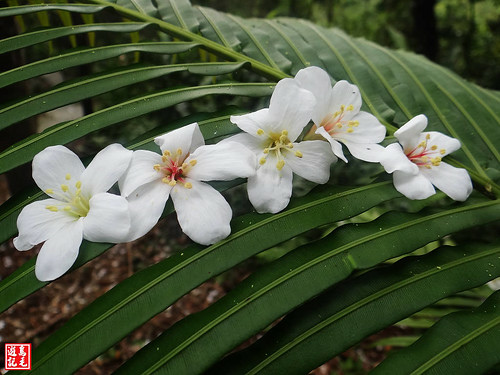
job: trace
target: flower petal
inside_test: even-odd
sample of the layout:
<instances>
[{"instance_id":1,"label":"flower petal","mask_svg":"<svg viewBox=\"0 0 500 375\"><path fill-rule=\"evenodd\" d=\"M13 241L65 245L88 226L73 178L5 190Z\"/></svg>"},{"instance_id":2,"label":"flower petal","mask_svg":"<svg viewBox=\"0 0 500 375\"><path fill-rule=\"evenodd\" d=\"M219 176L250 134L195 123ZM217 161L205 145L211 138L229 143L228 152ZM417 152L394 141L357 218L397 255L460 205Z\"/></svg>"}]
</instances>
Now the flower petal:
<instances>
[{"instance_id":1,"label":"flower petal","mask_svg":"<svg viewBox=\"0 0 500 375\"><path fill-rule=\"evenodd\" d=\"M342 132L339 136L344 140L351 142L372 144L374 143L378 143L384 140L386 132L386 128L379 122L375 116L367 112L362 111L352 117L351 121L356 121L360 124L356 127L352 127L352 132ZM343 128L348 130L348 126Z\"/></svg>"},{"instance_id":2,"label":"flower petal","mask_svg":"<svg viewBox=\"0 0 500 375\"><path fill-rule=\"evenodd\" d=\"M27 250L31 248L35 245L44 241L66 226L75 221L75 218L68 215L63 211L60 210L56 212L50 210L45 207L50 206L56 207L62 203L54 198L34 202L24 207L17 219L17 225L19 233L18 237L14 238L14 246L19 250Z\"/></svg>"},{"instance_id":3,"label":"flower petal","mask_svg":"<svg viewBox=\"0 0 500 375\"><path fill-rule=\"evenodd\" d=\"M423 133L423 136L429 134L430 137L427 142L428 146L431 147L435 144L438 148L438 150L446 150L439 156L443 157L459 149L461 145L459 140L438 132L431 131L429 132Z\"/></svg>"},{"instance_id":4,"label":"flower petal","mask_svg":"<svg viewBox=\"0 0 500 375\"><path fill-rule=\"evenodd\" d=\"M231 233L230 222L232 216L232 212L229 205L220 193L208 184L190 179L186 180L192 184L192 188L188 189L182 186L175 186L172 190L171 194L179 223L184 233L190 237L195 242L205 245L209 245L223 239Z\"/></svg>"},{"instance_id":5,"label":"flower petal","mask_svg":"<svg viewBox=\"0 0 500 375\"><path fill-rule=\"evenodd\" d=\"M396 143L388 145L380 156L380 160L379 161L385 169L387 173L392 173L398 171L414 175L419 173L419 168L407 158L400 144Z\"/></svg>"},{"instance_id":6,"label":"flower petal","mask_svg":"<svg viewBox=\"0 0 500 375\"><path fill-rule=\"evenodd\" d=\"M420 173L415 175L399 171L395 171L393 175L393 182L396 189L398 191L410 199L417 200L425 199L436 193L432 184L424 175Z\"/></svg>"},{"instance_id":7,"label":"flower petal","mask_svg":"<svg viewBox=\"0 0 500 375\"><path fill-rule=\"evenodd\" d=\"M292 191L292 170L287 164L280 170L276 169L277 160L274 155L269 154L265 163L257 168L256 175L252 176L248 178L248 193L249 199L256 211L260 213L276 213L282 210L288 205Z\"/></svg>"},{"instance_id":8,"label":"flower petal","mask_svg":"<svg viewBox=\"0 0 500 375\"><path fill-rule=\"evenodd\" d=\"M323 184L327 182L330 176L330 165L337 160L336 156L333 153L330 146L327 142L319 140L315 140L311 141L305 141L298 143L294 143L292 151L288 152L285 158L285 162L292 170L296 174L308 180L319 184ZM298 151L301 157L296 156Z\"/></svg>"},{"instance_id":9,"label":"flower petal","mask_svg":"<svg viewBox=\"0 0 500 375\"><path fill-rule=\"evenodd\" d=\"M80 246L82 241L83 229L83 220L76 220L66 226L55 233L45 242L40 251L37 258L35 268L35 276L41 281L48 281L53 280L61 276L71 268L78 256Z\"/></svg>"},{"instance_id":10,"label":"flower petal","mask_svg":"<svg viewBox=\"0 0 500 375\"><path fill-rule=\"evenodd\" d=\"M356 158L360 160L371 162L380 162L381 158L385 151L384 147L378 144L358 143L351 142L345 141L344 143L349 150L350 153Z\"/></svg>"},{"instance_id":11,"label":"flower petal","mask_svg":"<svg viewBox=\"0 0 500 375\"><path fill-rule=\"evenodd\" d=\"M344 119L349 120L353 116L357 114L361 108L362 100L358 87L344 80L342 80L337 82L334 86L332 90L329 109L329 113L334 113L341 110L341 106L344 105L346 109L351 105L353 106L353 110L345 112Z\"/></svg>"},{"instance_id":12,"label":"flower petal","mask_svg":"<svg viewBox=\"0 0 500 375\"><path fill-rule=\"evenodd\" d=\"M81 175L82 191L89 196L99 193L108 191L126 171L130 163L133 152L124 148L121 144L111 144L99 152Z\"/></svg>"},{"instance_id":13,"label":"flower petal","mask_svg":"<svg viewBox=\"0 0 500 375\"><path fill-rule=\"evenodd\" d=\"M265 132L270 132L273 127L274 122L279 121L271 115L268 108L265 108L260 110L250 113L244 115L234 116L230 116L230 121L238 126L242 130L252 136L263 140L268 138L268 136ZM259 130L265 130L264 134Z\"/></svg>"},{"instance_id":14,"label":"flower petal","mask_svg":"<svg viewBox=\"0 0 500 375\"><path fill-rule=\"evenodd\" d=\"M327 72L320 68L315 66L312 66L299 70L294 79L303 88L309 91L314 95L316 102L312 115L312 119L315 124L320 124L325 117L330 113L330 108L332 88L330 77Z\"/></svg>"},{"instance_id":15,"label":"flower petal","mask_svg":"<svg viewBox=\"0 0 500 375\"><path fill-rule=\"evenodd\" d=\"M154 169L154 165L162 163L162 158L160 154L145 150L139 150L133 152L130 164L126 172L119 181L119 185L121 194L126 197L139 187L152 181L159 180L163 177L162 173Z\"/></svg>"},{"instance_id":16,"label":"flower petal","mask_svg":"<svg viewBox=\"0 0 500 375\"><path fill-rule=\"evenodd\" d=\"M87 215L83 220L83 235L86 240L97 242L119 243L125 241L130 229L130 223L129 208L127 200L123 197L117 195L106 193L98 193L91 198L89 202L90 209Z\"/></svg>"},{"instance_id":17,"label":"flower petal","mask_svg":"<svg viewBox=\"0 0 500 375\"><path fill-rule=\"evenodd\" d=\"M402 145L405 150L414 148L418 145L421 132L426 128L428 121L426 115L421 114L414 117L394 133L394 134Z\"/></svg>"},{"instance_id":18,"label":"flower petal","mask_svg":"<svg viewBox=\"0 0 500 375\"><path fill-rule=\"evenodd\" d=\"M174 154L178 149L182 150L181 158L185 158L188 153L192 153L195 149L205 144L203 136L197 123L190 124L155 138L154 141L161 149L162 153L167 150Z\"/></svg>"},{"instance_id":19,"label":"flower petal","mask_svg":"<svg viewBox=\"0 0 500 375\"><path fill-rule=\"evenodd\" d=\"M171 190L173 186L157 181L153 181L139 187L128 196L129 208L131 223L130 231L127 237L126 241L132 241L141 237L150 231L157 223L163 212Z\"/></svg>"},{"instance_id":20,"label":"flower petal","mask_svg":"<svg viewBox=\"0 0 500 375\"><path fill-rule=\"evenodd\" d=\"M465 169L460 168L456 168L446 163L442 162L438 166L434 166L430 169L422 169L422 174L428 178L432 184L453 199L459 201L465 201L472 191L473 187L469 174Z\"/></svg>"},{"instance_id":21,"label":"flower petal","mask_svg":"<svg viewBox=\"0 0 500 375\"><path fill-rule=\"evenodd\" d=\"M218 144L201 146L192 154L186 159L186 163L196 161L196 163L188 173L189 178L201 181L221 180L225 181L234 179L240 177L248 177L255 174L256 166L256 155L251 151L240 143L234 142L225 142Z\"/></svg>"},{"instance_id":22,"label":"flower petal","mask_svg":"<svg viewBox=\"0 0 500 375\"><path fill-rule=\"evenodd\" d=\"M330 143L331 149L335 156L336 156L341 159L345 162L347 163L348 162L346 158L343 153L342 146L342 144L333 138L324 128L325 127L318 127L315 133L320 135Z\"/></svg>"},{"instance_id":23,"label":"flower petal","mask_svg":"<svg viewBox=\"0 0 500 375\"><path fill-rule=\"evenodd\" d=\"M285 78L278 82L270 100L269 115L277 121L270 123L270 128L263 130L277 134L281 134L284 129L288 132L288 137L292 142L296 140L304 128L310 121L316 101L312 93L307 90L300 88L297 82L290 78Z\"/></svg>"},{"instance_id":24,"label":"flower petal","mask_svg":"<svg viewBox=\"0 0 500 375\"><path fill-rule=\"evenodd\" d=\"M33 171L33 178L38 186L45 192L55 199L62 194L61 184L68 184L67 176L76 182L80 177L85 169L78 156L67 148L59 145L60 146L52 146L48 147L39 153L34 157L32 165Z\"/></svg>"},{"instance_id":25,"label":"flower petal","mask_svg":"<svg viewBox=\"0 0 500 375\"><path fill-rule=\"evenodd\" d=\"M231 136L220 141L218 144L222 144L230 142L235 142L241 144L252 151L256 155L262 154L263 150L266 146L265 141L254 137L246 133L243 132L238 134Z\"/></svg>"}]
</instances>

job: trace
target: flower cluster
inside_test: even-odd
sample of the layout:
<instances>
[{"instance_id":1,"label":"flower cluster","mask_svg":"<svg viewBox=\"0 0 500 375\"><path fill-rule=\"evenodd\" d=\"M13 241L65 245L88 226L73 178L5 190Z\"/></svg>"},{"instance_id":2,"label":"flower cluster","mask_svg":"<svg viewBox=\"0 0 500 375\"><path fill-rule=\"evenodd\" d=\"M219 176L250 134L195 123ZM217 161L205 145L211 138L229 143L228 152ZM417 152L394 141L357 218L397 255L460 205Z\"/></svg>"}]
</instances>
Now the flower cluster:
<instances>
[{"instance_id":1,"label":"flower cluster","mask_svg":"<svg viewBox=\"0 0 500 375\"><path fill-rule=\"evenodd\" d=\"M161 153L142 150L132 152L115 143L101 150L86 169L75 154L63 146L48 147L33 159L33 179L50 198L32 203L24 208L18 218L19 236L13 240L17 250L27 250L44 241L37 260L35 271L37 278L43 281L52 280L64 274L76 261L82 240L111 243L132 241L146 234L159 220L169 196L173 202L181 229L194 241L208 246L230 235L232 210L221 194L206 182L216 180L223 181L248 177L247 187L249 200L258 213L277 213L288 205L292 192L293 173L318 185L329 181L331 164L339 159L348 162L343 152L342 143L353 157L370 162L379 162L388 173L394 173L394 187L409 199L424 199L435 193L434 185L455 200L465 200L471 192L472 186L468 173L443 162L442 158L460 147L459 141L437 132L424 132L428 119L420 114L394 133L399 142L384 147L378 144L385 138L385 127L371 114L361 110L362 98L357 87L345 81L339 81L332 87L329 75L318 67L309 67L298 72L295 78L286 78L277 83L268 107L242 116L231 116L231 121L244 131L213 145L206 145L198 125L194 123L155 138ZM121 196L107 192L116 182L119 187ZM307 128L312 119L313 125Z\"/></svg>"}]
</instances>

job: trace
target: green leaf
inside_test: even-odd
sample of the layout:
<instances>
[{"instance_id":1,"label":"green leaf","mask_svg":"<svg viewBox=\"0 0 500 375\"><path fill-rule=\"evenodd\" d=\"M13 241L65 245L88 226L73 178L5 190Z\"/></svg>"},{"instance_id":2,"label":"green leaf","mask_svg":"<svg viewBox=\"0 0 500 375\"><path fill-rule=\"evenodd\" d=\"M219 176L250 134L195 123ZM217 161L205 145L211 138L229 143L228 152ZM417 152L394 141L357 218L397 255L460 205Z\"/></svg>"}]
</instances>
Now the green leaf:
<instances>
[{"instance_id":1,"label":"green leaf","mask_svg":"<svg viewBox=\"0 0 500 375\"><path fill-rule=\"evenodd\" d=\"M164 42L160 43L153 42L149 43L135 43L115 45L93 48L71 52L52 57L21 66L5 72L0 73L0 88L23 80L72 67L90 63L119 56L131 52L143 52L165 54L174 54L189 51L198 45L193 43L171 42Z\"/></svg>"},{"instance_id":2,"label":"green leaf","mask_svg":"<svg viewBox=\"0 0 500 375\"><path fill-rule=\"evenodd\" d=\"M212 368L210 373L267 374L274 374L280 371L299 373L305 373L319 366L333 357L340 354L364 338L437 301L446 296L481 285L500 274L500 245L473 244L457 247L440 248L424 256L406 258L388 267L377 269L343 283L322 294L290 314L261 339L248 348L228 357Z\"/></svg>"},{"instance_id":3,"label":"green leaf","mask_svg":"<svg viewBox=\"0 0 500 375\"><path fill-rule=\"evenodd\" d=\"M402 374L442 374L446 373L453 374L478 374L483 373L500 362L500 353L498 349L500 344L500 291L497 291L480 306L469 312L459 312L446 316L435 325L414 344L390 356L371 373L376 374L387 374L396 372Z\"/></svg>"},{"instance_id":4,"label":"green leaf","mask_svg":"<svg viewBox=\"0 0 500 375\"><path fill-rule=\"evenodd\" d=\"M156 93L143 96L100 110L75 120L55 125L14 145L0 153L0 174L31 160L36 154L48 146L67 143L91 132L119 122L186 101L209 95L219 94L230 95L261 96L269 95L274 85L259 83L229 83L216 85L192 87L161 91Z\"/></svg>"},{"instance_id":5,"label":"green leaf","mask_svg":"<svg viewBox=\"0 0 500 375\"><path fill-rule=\"evenodd\" d=\"M18 49L27 47L65 36L74 35L84 33L100 31L114 32L121 33L125 33L142 30L149 26L149 24L132 22L124 22L122 23L115 23L72 26L41 30L20 35L4 39L0 41L0 54Z\"/></svg>"},{"instance_id":6,"label":"green leaf","mask_svg":"<svg viewBox=\"0 0 500 375\"><path fill-rule=\"evenodd\" d=\"M5 8L0 9L0 17L5 17L28 14L38 12L45 12L49 10L63 10L71 12L76 12L85 14L92 13L96 13L106 8L104 7L85 4L45 4L41 5L30 5L16 6Z\"/></svg>"},{"instance_id":7,"label":"green leaf","mask_svg":"<svg viewBox=\"0 0 500 375\"><path fill-rule=\"evenodd\" d=\"M389 188L387 182L364 187L345 190L336 187L326 186L307 196L292 202L287 210L273 215L248 214L232 221L233 234L226 239L206 248L193 246L157 264L137 273L114 288L82 311L37 348L34 352L32 373L51 374L62 369L69 373L75 370L119 340L138 326L167 307L199 284L265 249L317 226L353 216L381 202L400 195L394 190ZM95 340L97 334L100 340Z\"/></svg>"},{"instance_id":8,"label":"green leaf","mask_svg":"<svg viewBox=\"0 0 500 375\"><path fill-rule=\"evenodd\" d=\"M130 85L157 78L177 72L186 71L195 74L214 76L231 73L241 68L244 64L226 63L194 63L192 64L162 65L157 66L119 69L108 74L101 74L71 83L66 83L44 93L27 98L0 109L0 129L1 129L35 115L97 95Z\"/></svg>"},{"instance_id":9,"label":"green leaf","mask_svg":"<svg viewBox=\"0 0 500 375\"><path fill-rule=\"evenodd\" d=\"M370 223L349 225L339 228L323 239L312 244L300 247L246 279L237 287L221 299L203 311L190 316L166 331L141 350L120 369L119 373L149 374L158 372L164 374L191 374L193 362L199 372L204 371L218 359L242 342L263 329L284 314L338 282L346 278L356 269L370 268L383 261L409 252L447 234L467 227L498 220L500 215L497 202L487 202L466 206L459 206L433 214L417 214L389 213ZM298 372L297 363L293 371Z\"/></svg>"}]
</instances>

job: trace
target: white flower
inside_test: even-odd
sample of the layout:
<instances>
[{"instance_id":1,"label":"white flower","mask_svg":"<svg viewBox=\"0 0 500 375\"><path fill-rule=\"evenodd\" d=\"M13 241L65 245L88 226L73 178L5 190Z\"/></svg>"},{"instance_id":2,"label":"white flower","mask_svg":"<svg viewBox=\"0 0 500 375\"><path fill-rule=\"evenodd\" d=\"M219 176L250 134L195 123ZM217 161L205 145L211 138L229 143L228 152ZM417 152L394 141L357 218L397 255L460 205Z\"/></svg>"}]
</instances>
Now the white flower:
<instances>
[{"instance_id":1,"label":"white flower","mask_svg":"<svg viewBox=\"0 0 500 375\"><path fill-rule=\"evenodd\" d=\"M453 199L459 201L465 201L473 189L470 177L465 169L455 168L442 161L442 158L460 148L460 142L456 139L450 137L438 132L421 132L427 127L427 118L423 115L417 115L394 133L400 144L396 143L391 144L386 147L380 162L388 173L394 173L394 185L399 192L411 199L423 199L427 198L435 193L434 185Z\"/></svg>"},{"instance_id":2,"label":"white flower","mask_svg":"<svg viewBox=\"0 0 500 375\"><path fill-rule=\"evenodd\" d=\"M117 144L112 144L98 153L86 169L76 154L63 146L48 147L33 158L33 178L38 186L52 198L32 203L22 209L17 221L19 236L14 239L14 246L19 250L28 250L37 244L45 241L38 255L35 268L36 277L43 282L57 278L66 272L76 260L82 239L97 242L122 242L130 228L130 221L127 202L123 197L106 193L117 181L126 170L131 159L132 152Z\"/></svg>"},{"instance_id":3,"label":"white flower","mask_svg":"<svg viewBox=\"0 0 500 375\"><path fill-rule=\"evenodd\" d=\"M374 116L367 112L360 111L362 100L358 87L343 80L336 83L332 89L329 75L322 69L314 66L300 70L294 79L303 88L308 90L314 95L316 102L312 115L314 125L304 139L318 139L318 134L330 143L333 153L343 161L348 162L342 151L342 143L347 147L353 156L364 161L377 162L383 147L377 144L384 139L386 131L385 127Z\"/></svg>"},{"instance_id":4,"label":"white flower","mask_svg":"<svg viewBox=\"0 0 500 375\"><path fill-rule=\"evenodd\" d=\"M162 155L146 150L135 151L129 169L119 184L123 196L127 197L130 205L132 224L128 239L133 240L143 236L158 222L169 196L171 196L176 210L179 223L184 233L197 243L208 245L216 242L230 235L231 208L220 193L212 187L201 181L222 180L230 180L240 177L247 177L255 173L255 156L249 150L234 142L212 145L204 145L204 139L196 122L156 138L155 142L161 149Z\"/></svg>"},{"instance_id":5,"label":"white flower","mask_svg":"<svg viewBox=\"0 0 500 375\"><path fill-rule=\"evenodd\" d=\"M248 147L257 155L258 165L256 174L248 179L248 193L250 201L258 212L262 213L266 212L275 213L284 209L288 204L292 191L292 172L308 180L321 184L327 182L329 178L330 166L336 159L326 142L317 140L300 142L294 142L311 119L311 113L315 103L313 95L308 91L300 88L293 79L284 79L279 81L271 98L269 107L252 113L240 116L231 116L231 121L248 134L242 133L229 138L228 141L237 141Z\"/></svg>"}]
</instances>

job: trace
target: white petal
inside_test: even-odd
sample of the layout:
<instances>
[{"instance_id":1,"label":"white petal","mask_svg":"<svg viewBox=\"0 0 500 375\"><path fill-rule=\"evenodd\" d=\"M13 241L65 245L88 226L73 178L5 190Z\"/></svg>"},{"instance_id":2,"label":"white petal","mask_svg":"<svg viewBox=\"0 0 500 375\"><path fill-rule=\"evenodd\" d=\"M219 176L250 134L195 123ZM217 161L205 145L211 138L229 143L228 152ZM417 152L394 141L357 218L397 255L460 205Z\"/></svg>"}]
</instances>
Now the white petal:
<instances>
[{"instance_id":1,"label":"white petal","mask_svg":"<svg viewBox=\"0 0 500 375\"><path fill-rule=\"evenodd\" d=\"M269 154L266 163L257 168L256 175L248 178L248 191L249 199L256 211L260 213L276 213L282 210L288 205L292 191L292 169L286 164L280 171L276 167L277 160L273 155Z\"/></svg>"},{"instance_id":2,"label":"white petal","mask_svg":"<svg viewBox=\"0 0 500 375\"><path fill-rule=\"evenodd\" d=\"M171 194L176 211L179 223L184 233L196 242L205 245L209 245L223 239L229 235L231 230L230 225L232 214L230 206L219 192L209 185L205 183L188 179L187 181L192 184L192 188L188 189L182 186L175 186L172 190Z\"/></svg>"},{"instance_id":3,"label":"white petal","mask_svg":"<svg viewBox=\"0 0 500 375\"><path fill-rule=\"evenodd\" d=\"M457 150L461 147L460 141L454 138L448 136L439 132L430 131L430 132L423 133L423 136L429 134L430 137L428 141L427 140L428 147L432 147L434 145L438 146L437 150L445 150L443 154L440 154L441 158Z\"/></svg>"},{"instance_id":4,"label":"white petal","mask_svg":"<svg viewBox=\"0 0 500 375\"><path fill-rule=\"evenodd\" d=\"M128 235L126 241L132 241L141 237L147 233L155 226L164 210L167 201L172 187L159 181L153 181L140 187L129 195L127 199L129 203L129 207L131 222L131 227Z\"/></svg>"},{"instance_id":5,"label":"white petal","mask_svg":"<svg viewBox=\"0 0 500 375\"><path fill-rule=\"evenodd\" d=\"M130 223L129 208L127 200L123 197L117 195L106 193L98 193L91 198L89 202L90 209L87 215L83 220L83 235L86 240L97 242L119 243L125 241L130 228Z\"/></svg>"},{"instance_id":6,"label":"white petal","mask_svg":"<svg viewBox=\"0 0 500 375\"><path fill-rule=\"evenodd\" d=\"M330 145L327 142L319 140L315 140L311 141L305 141L293 144L293 149L286 154L285 163L289 165L293 172L302 177L308 180L319 184L323 184L327 182L330 176L330 165L337 160L331 149ZM295 152L299 152L301 157L296 156Z\"/></svg>"},{"instance_id":7,"label":"white petal","mask_svg":"<svg viewBox=\"0 0 500 375\"><path fill-rule=\"evenodd\" d=\"M398 171L414 175L419 173L419 168L407 158L400 144L394 143L387 146L384 151L380 156L380 160L379 161L386 171L388 173L392 173Z\"/></svg>"},{"instance_id":8,"label":"white petal","mask_svg":"<svg viewBox=\"0 0 500 375\"><path fill-rule=\"evenodd\" d=\"M99 152L81 175L82 191L89 196L99 193L108 191L126 171L130 163L133 152L124 148L121 144L111 144Z\"/></svg>"},{"instance_id":9,"label":"white petal","mask_svg":"<svg viewBox=\"0 0 500 375\"><path fill-rule=\"evenodd\" d=\"M398 171L395 171L393 175L393 182L396 189L398 191L410 199L417 200L425 199L436 193L435 190L431 182L421 173L414 175Z\"/></svg>"},{"instance_id":10,"label":"white petal","mask_svg":"<svg viewBox=\"0 0 500 375\"><path fill-rule=\"evenodd\" d=\"M155 138L154 141L160 148L162 152L166 150L170 151L173 155L180 148L182 152L181 158L185 158L188 153L192 153L195 149L205 144L203 136L197 123L190 124Z\"/></svg>"},{"instance_id":11,"label":"white petal","mask_svg":"<svg viewBox=\"0 0 500 375\"><path fill-rule=\"evenodd\" d=\"M55 198L58 194L57 193L62 192L60 188L61 184L68 184L68 181L72 181L76 182L78 180L85 169L78 156L64 146L51 146L43 150L34 157L32 166L33 170L33 178L38 186L49 195ZM56 194L50 193L49 189L53 190ZM70 176L70 180L65 178Z\"/></svg>"},{"instance_id":12,"label":"white petal","mask_svg":"<svg viewBox=\"0 0 500 375\"><path fill-rule=\"evenodd\" d=\"M332 114L340 110L342 105L344 105L346 109L351 105L353 106L353 111L346 111L344 117L345 120L349 120L353 116L357 114L361 108L362 100L358 87L344 80L341 80L336 83L333 88L331 96L329 110Z\"/></svg>"},{"instance_id":13,"label":"white petal","mask_svg":"<svg viewBox=\"0 0 500 375\"><path fill-rule=\"evenodd\" d=\"M241 144L252 151L256 155L260 155L268 143L260 139L254 137L246 133L243 132L227 138L220 141L219 144L223 144L229 142L236 142Z\"/></svg>"},{"instance_id":14,"label":"white petal","mask_svg":"<svg viewBox=\"0 0 500 375\"><path fill-rule=\"evenodd\" d=\"M307 90L300 88L297 82L290 78L286 78L279 81L272 95L270 102L269 113L272 118L277 120L270 124L271 128L263 130L279 134L285 129L288 133L288 137L292 142L296 140L304 128L310 121L316 101L312 93Z\"/></svg>"},{"instance_id":15,"label":"white petal","mask_svg":"<svg viewBox=\"0 0 500 375\"><path fill-rule=\"evenodd\" d=\"M162 163L162 158L160 154L145 150L139 150L134 152L133 153L131 162L126 172L119 181L119 185L121 194L126 197L139 187L152 181L159 180L163 177L162 173L154 169L154 165Z\"/></svg>"},{"instance_id":16,"label":"white petal","mask_svg":"<svg viewBox=\"0 0 500 375\"><path fill-rule=\"evenodd\" d=\"M342 146L342 144L333 138L323 127L318 127L315 133L320 135L324 138L330 143L331 149L335 156L336 156L342 160L347 163L348 162L346 158L343 153Z\"/></svg>"},{"instance_id":17,"label":"white petal","mask_svg":"<svg viewBox=\"0 0 500 375\"><path fill-rule=\"evenodd\" d=\"M47 209L46 206L59 206L61 202L54 199L48 199L37 201L30 204L23 208L17 220L17 225L19 233L18 237L14 238L14 246L19 250L27 250L33 247L33 246L46 240L61 229L73 222L75 218L68 215L63 211L54 212Z\"/></svg>"},{"instance_id":18,"label":"white petal","mask_svg":"<svg viewBox=\"0 0 500 375\"><path fill-rule=\"evenodd\" d=\"M200 181L222 180L225 181L234 179L240 177L248 177L255 174L256 166L256 155L251 151L240 143L234 142L226 142L213 145L206 145L200 147L186 159L186 164L196 160L196 164L188 172L188 177Z\"/></svg>"},{"instance_id":19,"label":"white petal","mask_svg":"<svg viewBox=\"0 0 500 375\"><path fill-rule=\"evenodd\" d=\"M358 121L359 125L351 128L354 130L350 133L346 131L340 133L338 138L351 142L372 144L374 143L378 143L384 140L386 132L386 128L378 121L376 117L366 112L363 111L352 117L351 121ZM349 126L344 126L344 129L348 130Z\"/></svg>"},{"instance_id":20,"label":"white petal","mask_svg":"<svg viewBox=\"0 0 500 375\"><path fill-rule=\"evenodd\" d=\"M442 161L438 167L434 166L430 169L421 169L423 174L429 179L431 183L450 197L455 200L460 201L465 201L472 191L472 183L468 172L464 169L460 168L456 168Z\"/></svg>"},{"instance_id":21,"label":"white petal","mask_svg":"<svg viewBox=\"0 0 500 375\"><path fill-rule=\"evenodd\" d=\"M367 144L357 143L345 141L344 143L354 157L360 160L371 162L380 162L381 158L385 151L384 147L378 144Z\"/></svg>"},{"instance_id":22,"label":"white petal","mask_svg":"<svg viewBox=\"0 0 500 375\"><path fill-rule=\"evenodd\" d=\"M37 257L35 268L35 276L41 281L48 281L53 280L61 276L71 268L78 256L80 246L82 241L83 229L82 219L80 219L68 224L50 237L43 245Z\"/></svg>"},{"instance_id":23,"label":"white petal","mask_svg":"<svg viewBox=\"0 0 500 375\"><path fill-rule=\"evenodd\" d=\"M267 133L273 130L273 123L276 123L278 120L271 115L268 108L262 109L248 114L236 116L231 116L230 121L238 126L242 130L252 136L261 139L267 139L268 137ZM260 130L264 130L263 134Z\"/></svg>"},{"instance_id":24,"label":"white petal","mask_svg":"<svg viewBox=\"0 0 500 375\"><path fill-rule=\"evenodd\" d=\"M426 128L428 121L426 116L422 114L414 117L394 133L394 134L402 145L405 150L414 148L418 145L421 132Z\"/></svg>"},{"instance_id":25,"label":"white petal","mask_svg":"<svg viewBox=\"0 0 500 375\"><path fill-rule=\"evenodd\" d=\"M298 82L301 87L309 91L314 95L316 102L312 115L312 119L315 124L320 124L325 117L330 114L329 110L330 106L332 89L330 77L327 72L320 68L315 66L311 66L300 70L293 79Z\"/></svg>"}]
</instances>

